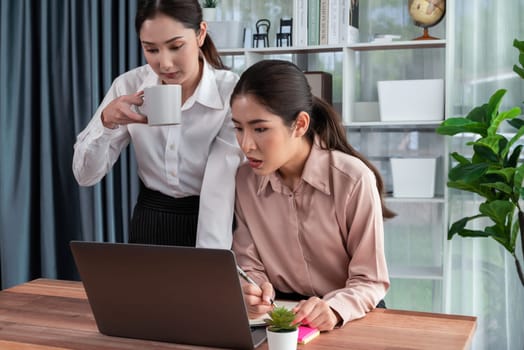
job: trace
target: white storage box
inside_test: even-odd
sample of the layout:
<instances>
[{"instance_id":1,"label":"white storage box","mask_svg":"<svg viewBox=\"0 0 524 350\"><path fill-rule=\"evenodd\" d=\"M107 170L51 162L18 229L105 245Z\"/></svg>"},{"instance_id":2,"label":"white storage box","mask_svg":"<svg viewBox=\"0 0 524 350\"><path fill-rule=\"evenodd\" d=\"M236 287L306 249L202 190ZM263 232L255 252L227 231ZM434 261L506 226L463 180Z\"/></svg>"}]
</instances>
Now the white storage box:
<instances>
[{"instance_id":1,"label":"white storage box","mask_svg":"<svg viewBox=\"0 0 524 350\"><path fill-rule=\"evenodd\" d=\"M381 81L377 82L380 113L381 121L386 121L390 122L399 121L436 121L443 120L444 116L444 83L443 79L426 79L422 80L403 80Z\"/></svg>"},{"instance_id":2,"label":"white storage box","mask_svg":"<svg viewBox=\"0 0 524 350\"><path fill-rule=\"evenodd\" d=\"M393 197L400 198L432 198L435 194L436 158L390 158L393 183Z\"/></svg>"}]
</instances>

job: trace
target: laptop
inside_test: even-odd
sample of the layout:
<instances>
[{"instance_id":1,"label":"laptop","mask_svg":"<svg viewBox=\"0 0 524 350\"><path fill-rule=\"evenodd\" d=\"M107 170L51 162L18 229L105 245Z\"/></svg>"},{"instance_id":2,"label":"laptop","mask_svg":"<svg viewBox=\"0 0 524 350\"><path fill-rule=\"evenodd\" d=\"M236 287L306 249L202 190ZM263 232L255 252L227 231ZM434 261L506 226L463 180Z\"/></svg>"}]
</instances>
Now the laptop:
<instances>
[{"instance_id":1,"label":"laptop","mask_svg":"<svg viewBox=\"0 0 524 350\"><path fill-rule=\"evenodd\" d=\"M186 247L76 241L71 241L70 246L98 328L101 333L112 336L185 344L236 349L254 349L266 339L265 328L259 327L250 327L236 266L235 254L230 250L210 249Z\"/></svg>"}]
</instances>

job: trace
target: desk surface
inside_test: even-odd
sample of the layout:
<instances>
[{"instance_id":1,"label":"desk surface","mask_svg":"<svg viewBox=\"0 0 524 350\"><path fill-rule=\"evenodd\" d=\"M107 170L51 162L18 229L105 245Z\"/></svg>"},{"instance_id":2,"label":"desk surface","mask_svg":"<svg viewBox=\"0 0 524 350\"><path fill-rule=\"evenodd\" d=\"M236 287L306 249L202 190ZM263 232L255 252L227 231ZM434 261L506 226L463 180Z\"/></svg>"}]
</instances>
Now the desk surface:
<instances>
[{"instance_id":1,"label":"desk surface","mask_svg":"<svg viewBox=\"0 0 524 350\"><path fill-rule=\"evenodd\" d=\"M210 349L199 347L105 336L98 331L81 282L38 279L33 281L1 291L0 296L0 349L20 350L103 349ZM350 322L343 328L324 333L306 345L299 345L299 349L313 350L342 349L391 349L468 349L476 326L475 317L383 309L375 309L362 319ZM267 342L257 349L267 350Z\"/></svg>"}]
</instances>

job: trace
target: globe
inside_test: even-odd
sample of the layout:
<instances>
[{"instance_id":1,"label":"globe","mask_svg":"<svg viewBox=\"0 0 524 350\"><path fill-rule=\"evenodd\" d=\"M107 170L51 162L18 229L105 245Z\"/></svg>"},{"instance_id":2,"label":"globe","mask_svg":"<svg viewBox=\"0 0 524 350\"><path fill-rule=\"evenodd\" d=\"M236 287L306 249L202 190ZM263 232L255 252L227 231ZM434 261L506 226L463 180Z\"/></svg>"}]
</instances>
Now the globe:
<instances>
[{"instance_id":1,"label":"globe","mask_svg":"<svg viewBox=\"0 0 524 350\"><path fill-rule=\"evenodd\" d=\"M439 39L429 35L428 28L436 25L441 21L445 14L445 0L408 0L408 6L409 14L413 20L415 25L424 28L424 33L422 36L415 39L416 40Z\"/></svg>"}]
</instances>

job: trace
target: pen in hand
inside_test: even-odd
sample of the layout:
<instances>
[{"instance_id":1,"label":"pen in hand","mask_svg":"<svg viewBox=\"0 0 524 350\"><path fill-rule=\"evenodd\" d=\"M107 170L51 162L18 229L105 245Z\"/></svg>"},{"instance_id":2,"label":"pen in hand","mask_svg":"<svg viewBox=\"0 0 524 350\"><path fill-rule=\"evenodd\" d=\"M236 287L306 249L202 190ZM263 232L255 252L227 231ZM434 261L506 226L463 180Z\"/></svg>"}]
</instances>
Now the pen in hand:
<instances>
[{"instance_id":1,"label":"pen in hand","mask_svg":"<svg viewBox=\"0 0 524 350\"><path fill-rule=\"evenodd\" d=\"M240 276L246 281L251 284L260 288L256 282L252 279L237 265L237 270ZM270 301L271 305L275 306L275 307L277 306L272 298Z\"/></svg>"}]
</instances>

